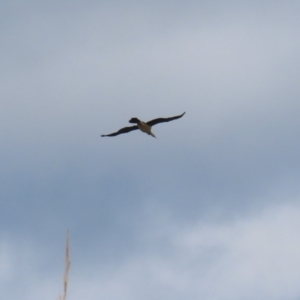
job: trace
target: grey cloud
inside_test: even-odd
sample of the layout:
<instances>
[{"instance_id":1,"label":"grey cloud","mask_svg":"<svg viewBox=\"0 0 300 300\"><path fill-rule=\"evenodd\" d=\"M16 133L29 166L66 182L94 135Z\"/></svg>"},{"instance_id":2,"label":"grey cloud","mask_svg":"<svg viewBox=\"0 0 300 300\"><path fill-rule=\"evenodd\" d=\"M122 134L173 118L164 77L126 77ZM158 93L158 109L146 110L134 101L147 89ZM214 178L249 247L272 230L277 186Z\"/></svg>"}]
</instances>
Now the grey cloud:
<instances>
[{"instance_id":1,"label":"grey cloud","mask_svg":"<svg viewBox=\"0 0 300 300\"><path fill-rule=\"evenodd\" d=\"M14 9L11 3L1 13L15 18L4 17L1 70L1 162L0 180L1 192L1 229L13 236L23 235L48 248L56 258L56 240L68 227L73 234L74 260L84 269L95 260L109 268L116 268L140 257L147 247L158 255L170 251L171 246L150 241L146 242L141 238L145 233L146 211L153 209L152 226L162 225L155 232L169 226L161 221L160 211L167 211L176 226L186 226L192 222L215 224L237 218L243 218L281 203L297 204L299 194L299 88L297 78L299 64L298 3L292 2L283 4L279 1L238 5L216 1L211 4L195 1L171 3L167 1L159 4L127 2L78 4L65 3L21 5ZM184 118L173 123L154 127L157 141L137 132L111 139L101 139L99 135L125 126L133 115L144 120L180 113L187 112ZM164 286L163 291L170 297L174 296L170 288ZM217 257L222 256L223 247L214 249ZM133 268L134 277L141 272ZM208 255L208 260L214 261L216 257ZM51 263L53 269L57 270L58 264Z\"/></svg>"},{"instance_id":2,"label":"grey cloud","mask_svg":"<svg viewBox=\"0 0 300 300\"><path fill-rule=\"evenodd\" d=\"M90 261L88 268L80 266L73 256L70 283L69 297L73 299L80 299L84 296L94 299L138 299L142 297L146 299L165 297L169 299L185 299L187 295L192 299L199 299L200 295L204 299L238 299L242 298L253 299L260 297L266 299L295 299L299 293L298 281L299 265L298 253L300 246L297 239L299 228L299 206L282 205L250 215L246 218L233 220L229 222L216 224L208 224L200 221L182 226L170 218L167 211L161 212L157 225L164 225L155 227L152 219L158 215L155 210L143 216L149 218L145 223L143 240L146 244L143 252L128 257L117 265L101 263L97 261ZM45 299L50 299L51 295L55 293L57 288L57 274L51 274L47 283L36 269L30 267L27 274L31 280L27 280L27 290L36 297L46 291ZM39 249L27 246L27 257L36 264ZM11 251L11 263L16 269L20 253ZM20 296L22 290L20 287L14 291L16 297ZM4 294L11 295L8 289Z\"/></svg>"}]
</instances>

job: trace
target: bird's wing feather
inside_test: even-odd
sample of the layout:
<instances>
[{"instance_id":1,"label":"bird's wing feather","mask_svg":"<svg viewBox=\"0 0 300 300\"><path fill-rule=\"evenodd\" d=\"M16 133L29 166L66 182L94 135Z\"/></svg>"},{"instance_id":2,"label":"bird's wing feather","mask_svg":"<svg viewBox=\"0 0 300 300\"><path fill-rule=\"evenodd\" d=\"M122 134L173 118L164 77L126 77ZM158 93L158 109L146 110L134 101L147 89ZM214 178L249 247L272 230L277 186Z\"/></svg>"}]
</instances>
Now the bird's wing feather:
<instances>
[{"instance_id":1,"label":"bird's wing feather","mask_svg":"<svg viewBox=\"0 0 300 300\"><path fill-rule=\"evenodd\" d=\"M171 117L167 118L158 118L147 122L146 125L147 123L150 127L151 126L155 125L159 123L167 122L181 118L185 113L184 111L184 113L178 116Z\"/></svg>"},{"instance_id":2,"label":"bird's wing feather","mask_svg":"<svg viewBox=\"0 0 300 300\"><path fill-rule=\"evenodd\" d=\"M136 126L131 126L122 128L116 132L106 135L101 135L101 137L110 136L108 137L114 136L125 133L138 129L139 128L135 125Z\"/></svg>"}]
</instances>

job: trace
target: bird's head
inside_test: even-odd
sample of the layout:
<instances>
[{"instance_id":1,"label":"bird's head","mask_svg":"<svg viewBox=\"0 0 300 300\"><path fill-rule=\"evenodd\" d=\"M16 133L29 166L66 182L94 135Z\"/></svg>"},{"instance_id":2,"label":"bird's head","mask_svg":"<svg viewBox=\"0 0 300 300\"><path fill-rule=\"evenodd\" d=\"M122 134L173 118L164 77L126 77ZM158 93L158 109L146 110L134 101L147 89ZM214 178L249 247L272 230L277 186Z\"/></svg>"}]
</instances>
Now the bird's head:
<instances>
[{"instance_id":1,"label":"bird's head","mask_svg":"<svg viewBox=\"0 0 300 300\"><path fill-rule=\"evenodd\" d=\"M141 121L137 118L136 117L132 118L129 120L129 123L133 123L137 124Z\"/></svg>"}]
</instances>

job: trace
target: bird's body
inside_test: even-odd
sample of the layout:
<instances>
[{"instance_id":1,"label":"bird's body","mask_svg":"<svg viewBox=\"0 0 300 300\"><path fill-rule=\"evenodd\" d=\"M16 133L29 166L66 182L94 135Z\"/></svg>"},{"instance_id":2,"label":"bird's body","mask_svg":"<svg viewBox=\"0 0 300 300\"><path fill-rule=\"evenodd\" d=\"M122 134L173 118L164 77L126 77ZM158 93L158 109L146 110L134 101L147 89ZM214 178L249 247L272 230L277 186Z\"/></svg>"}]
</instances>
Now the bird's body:
<instances>
[{"instance_id":1,"label":"bird's body","mask_svg":"<svg viewBox=\"0 0 300 300\"><path fill-rule=\"evenodd\" d=\"M138 128L143 132L154 137L156 136L151 132L151 126L147 125L147 123L140 121L141 122L137 123Z\"/></svg>"},{"instance_id":2,"label":"bird's body","mask_svg":"<svg viewBox=\"0 0 300 300\"><path fill-rule=\"evenodd\" d=\"M136 123L138 128L139 129L143 132L154 137L156 136L151 132L151 126L146 123L142 121L137 118L132 118L132 119L128 121L131 123Z\"/></svg>"},{"instance_id":3,"label":"bird's body","mask_svg":"<svg viewBox=\"0 0 300 300\"><path fill-rule=\"evenodd\" d=\"M156 119L146 122L144 122L135 117L130 119L129 122L132 123L137 124L134 126L126 127L122 128L118 131L111 134L105 135L101 135L102 137L109 136L109 137L114 136L125 133L135 130L139 129L143 132L154 137L156 136L151 132L151 127L159 123L168 122L177 119L181 118L185 113L184 111L184 113L178 116L166 118L160 118Z\"/></svg>"}]
</instances>

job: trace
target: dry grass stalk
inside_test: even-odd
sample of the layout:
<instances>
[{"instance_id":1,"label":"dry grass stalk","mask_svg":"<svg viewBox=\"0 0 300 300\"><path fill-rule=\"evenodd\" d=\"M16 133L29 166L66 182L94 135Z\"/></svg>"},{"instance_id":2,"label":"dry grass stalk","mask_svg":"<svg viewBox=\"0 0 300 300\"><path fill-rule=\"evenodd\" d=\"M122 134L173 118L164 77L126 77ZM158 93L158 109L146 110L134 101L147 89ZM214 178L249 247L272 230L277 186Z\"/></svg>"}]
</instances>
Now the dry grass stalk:
<instances>
[{"instance_id":1,"label":"dry grass stalk","mask_svg":"<svg viewBox=\"0 0 300 300\"><path fill-rule=\"evenodd\" d=\"M70 255L69 248L70 250L69 243L69 231L67 231L66 241L65 256L65 265L64 269L63 286L63 295L61 296L59 296L58 300L66 300L67 294L68 280L68 276L70 265Z\"/></svg>"}]
</instances>

